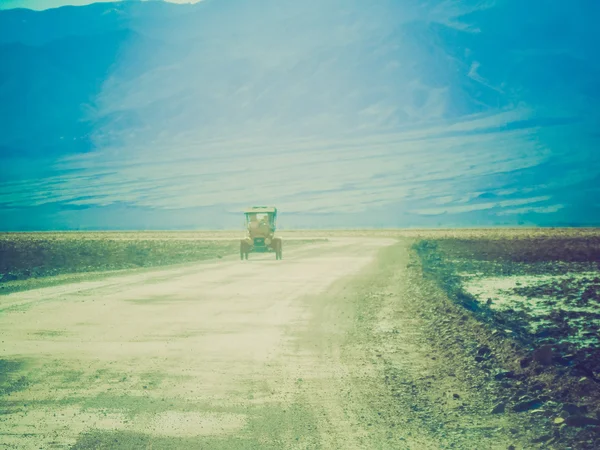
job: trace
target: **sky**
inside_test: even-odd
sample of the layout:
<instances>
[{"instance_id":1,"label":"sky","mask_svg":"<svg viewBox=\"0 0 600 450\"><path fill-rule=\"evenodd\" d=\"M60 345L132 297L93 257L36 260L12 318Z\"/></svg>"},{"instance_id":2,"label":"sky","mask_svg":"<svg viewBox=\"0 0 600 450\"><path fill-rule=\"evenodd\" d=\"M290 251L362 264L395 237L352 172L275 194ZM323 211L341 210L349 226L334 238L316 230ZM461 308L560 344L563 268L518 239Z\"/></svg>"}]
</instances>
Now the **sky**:
<instances>
[{"instance_id":1,"label":"sky","mask_svg":"<svg viewBox=\"0 0 600 450\"><path fill-rule=\"evenodd\" d=\"M94 3L107 2L113 2L116 0L101 0L97 1L91 0L0 0L0 9L25 8L35 10L42 10L60 7L63 6L82 6ZM163 0L172 3L177 3L181 4L192 3L196 3L201 0Z\"/></svg>"},{"instance_id":2,"label":"sky","mask_svg":"<svg viewBox=\"0 0 600 450\"><path fill-rule=\"evenodd\" d=\"M69 19L75 33L87 24L114 23L127 30L96 91L89 93L76 121L88 124L89 148L56 147L45 153L27 144L21 152L4 150L4 168L0 172L0 218L9 229L94 228L206 228L238 226L240 209L253 204L278 206L286 227L383 227L525 225L598 225L600 221L600 127L600 60L598 56L600 4L591 0L570 3L558 0L515 1L385 0L375 3L352 0L309 0L302 2L263 0L206 0L195 5L171 5L167 15L155 15L145 4L124 10L116 4ZM46 33L19 34L21 42L43 49L69 38L52 29L52 21ZM34 8L55 3L22 0L11 5ZM17 135L11 142L26 142Z\"/></svg>"}]
</instances>

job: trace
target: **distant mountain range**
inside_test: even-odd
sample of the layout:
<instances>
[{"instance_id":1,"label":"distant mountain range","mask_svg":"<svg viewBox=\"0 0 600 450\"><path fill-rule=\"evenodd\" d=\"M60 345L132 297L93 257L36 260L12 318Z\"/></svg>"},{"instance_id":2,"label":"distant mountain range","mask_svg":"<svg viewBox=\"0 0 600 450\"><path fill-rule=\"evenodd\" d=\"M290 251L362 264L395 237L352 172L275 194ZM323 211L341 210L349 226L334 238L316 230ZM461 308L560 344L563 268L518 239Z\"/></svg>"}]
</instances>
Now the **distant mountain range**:
<instances>
[{"instance_id":1,"label":"distant mountain range","mask_svg":"<svg viewBox=\"0 0 600 450\"><path fill-rule=\"evenodd\" d=\"M292 132L324 133L334 128L344 132L357 127L389 128L425 119L450 118L498 107L498 94L465 76L469 63L451 59L430 43L428 25L418 20L383 21L380 30L373 28L380 13L368 11L363 18L357 2L348 2L342 15L324 23L332 7L309 1L306 7L279 7L272 1L211 0L194 5L178 5L160 2L134 2L100 3L82 7L65 7L39 12L21 9L0 11L0 97L0 119L4 125L0 143L3 154L55 154L90 151L95 135L102 141L132 127L146 129L156 121L170 125L175 135L198 127L223 130L233 123L241 135L256 128ZM408 87L400 88L395 78L407 50L419 56L399 72ZM464 89L474 89L476 99L464 95ZM413 44L397 49L397 41L409 41Z\"/></svg>"},{"instance_id":2,"label":"distant mountain range","mask_svg":"<svg viewBox=\"0 0 600 450\"><path fill-rule=\"evenodd\" d=\"M98 114L97 98L125 46L137 41L151 47L151 39L145 37L135 30L131 20L161 20L159 16L180 15L185 7L158 3L139 5L131 3L100 3L82 7L65 7L39 12L22 9L0 11L0 107L0 120L3 125L0 137L0 152L4 155L56 155L90 151L92 147L92 132L102 119Z\"/></svg>"},{"instance_id":3,"label":"distant mountain range","mask_svg":"<svg viewBox=\"0 0 600 450\"><path fill-rule=\"evenodd\" d=\"M591 1L569 6L566 2L531 0L524 11L522 2L384 0L373 4L359 0L308 0L300 3L275 0L207 0L192 5L130 1L36 11L17 9L0 11L0 217L12 227L96 227L104 210L115 227L178 227L172 219L164 220L164 207L177 208L186 227L203 226L203 211L213 215L215 225L241 204L274 202L298 216L297 225L349 223L354 209L372 211L367 225L566 223L593 223L600 218L598 201L585 209L586 198L596 193L599 133L600 67L595 43L600 36L593 18L600 4ZM507 214L507 204L520 207Z\"/></svg>"}]
</instances>

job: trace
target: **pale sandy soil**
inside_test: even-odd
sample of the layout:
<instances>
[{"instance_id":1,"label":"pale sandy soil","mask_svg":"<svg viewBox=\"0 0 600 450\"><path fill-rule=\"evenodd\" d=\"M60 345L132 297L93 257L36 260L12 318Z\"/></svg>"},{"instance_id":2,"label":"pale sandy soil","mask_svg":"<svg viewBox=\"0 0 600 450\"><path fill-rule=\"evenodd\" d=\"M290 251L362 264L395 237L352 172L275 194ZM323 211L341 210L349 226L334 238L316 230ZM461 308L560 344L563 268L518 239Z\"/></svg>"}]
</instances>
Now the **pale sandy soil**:
<instances>
[{"instance_id":1,"label":"pale sandy soil","mask_svg":"<svg viewBox=\"0 0 600 450\"><path fill-rule=\"evenodd\" d=\"M552 237L559 237L563 236L572 237L600 236L600 228L506 228L496 227L494 228L481 228L421 229L417 228L397 229L297 230L280 229L277 235L287 240L351 237L421 238L434 239L445 238L484 238L488 239ZM244 237L244 232L239 230L199 230L195 231L129 231L75 232L50 232L38 233L32 232L12 233L0 232L0 240L7 240L39 238L60 240L65 239L84 239L93 240L107 238L114 240L162 240L166 239L187 240L236 240Z\"/></svg>"},{"instance_id":2,"label":"pale sandy soil","mask_svg":"<svg viewBox=\"0 0 600 450\"><path fill-rule=\"evenodd\" d=\"M5 374L5 395L0 396L0 449L80 448L283 449L420 449L465 448L505 449L517 440L518 419L488 414L489 405L481 394L452 373L452 361L434 358L435 351L423 337L414 301L431 295L435 288L422 283L419 273L409 269L411 242L386 238L343 238L296 248L278 262L270 255L251 255L249 262L230 257L181 267L126 274L0 296L0 357L11 371Z\"/></svg>"}]
</instances>

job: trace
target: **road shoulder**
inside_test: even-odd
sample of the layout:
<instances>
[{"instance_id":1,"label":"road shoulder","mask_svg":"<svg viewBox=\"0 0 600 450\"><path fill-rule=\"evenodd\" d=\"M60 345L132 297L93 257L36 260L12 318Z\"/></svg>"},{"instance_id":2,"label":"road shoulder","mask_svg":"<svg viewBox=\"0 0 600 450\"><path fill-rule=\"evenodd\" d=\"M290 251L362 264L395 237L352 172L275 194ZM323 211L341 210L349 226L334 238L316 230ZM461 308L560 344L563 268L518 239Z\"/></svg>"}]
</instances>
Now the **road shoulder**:
<instances>
[{"instance_id":1,"label":"road shoulder","mask_svg":"<svg viewBox=\"0 0 600 450\"><path fill-rule=\"evenodd\" d=\"M433 283L423 278L411 247L413 241L406 239L393 246L383 249L374 263L358 277L338 282L326 295L312 301L312 319L303 342L306 349L318 354L319 376L304 377L303 392L308 392L311 409L325 420L318 421L323 448L407 448L411 449L470 448L506 449L510 444L522 449L531 432L521 424L518 416L492 414L495 394L484 375L471 368L466 350L473 336L468 332L462 342L460 337L468 327L478 327L465 313L453 329L453 336L431 339L438 315L452 307L444 293ZM443 342L453 341L452 347L443 348ZM449 315L447 320L456 319Z\"/></svg>"}]
</instances>

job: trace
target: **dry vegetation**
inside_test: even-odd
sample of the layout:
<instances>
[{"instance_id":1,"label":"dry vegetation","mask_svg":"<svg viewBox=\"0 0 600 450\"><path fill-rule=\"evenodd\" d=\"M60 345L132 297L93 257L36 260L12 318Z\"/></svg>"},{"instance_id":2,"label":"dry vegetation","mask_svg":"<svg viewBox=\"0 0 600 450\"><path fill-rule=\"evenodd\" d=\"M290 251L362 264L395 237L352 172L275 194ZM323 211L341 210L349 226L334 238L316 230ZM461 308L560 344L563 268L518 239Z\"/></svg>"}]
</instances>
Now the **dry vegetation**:
<instances>
[{"instance_id":1,"label":"dry vegetation","mask_svg":"<svg viewBox=\"0 0 600 450\"><path fill-rule=\"evenodd\" d=\"M415 247L422 261L424 275L436 280L454 302L480 321L483 327L479 334L480 347L473 352L477 365L503 383L503 393L498 403L498 410L512 409L537 413L541 420L531 420L540 428L540 441L549 448L598 448L600 426L600 268L600 233L592 230L560 230L560 233L541 233L505 235L496 232L491 236L463 236L457 239L442 238L420 240Z\"/></svg>"},{"instance_id":2,"label":"dry vegetation","mask_svg":"<svg viewBox=\"0 0 600 450\"><path fill-rule=\"evenodd\" d=\"M0 282L58 275L68 273L93 272L169 265L173 264L221 257L238 251L240 244L236 241L220 241L165 239L147 239L138 235L129 239L122 239L117 236L86 235L80 233L60 236L41 234L3 235L0 241Z\"/></svg>"},{"instance_id":3,"label":"dry vegetation","mask_svg":"<svg viewBox=\"0 0 600 450\"><path fill-rule=\"evenodd\" d=\"M531 448L558 449L600 449L600 245L600 229L461 229L457 230L407 230L285 231L281 233L288 247L322 239L342 237L366 237L399 238L402 245L389 247L374 273L365 274L366 292L352 286L361 339L347 349L352 355L369 342L375 355L368 367L386 366L385 386L391 390L390 416L374 411L374 420L396 422L402 417L408 430L411 422L417 436L424 430L441 442L458 443L469 439L461 435L470 420L504 424L499 434L511 433L514 444L527 439ZM95 272L169 265L216 258L237 258L239 232L162 232L24 233L0 234L0 292L8 293L19 280L60 279L65 274L77 273L87 280ZM409 375L389 372L388 363L406 364L407 354L396 361L396 350L406 348L407 337L401 334L393 338L378 336L379 318L391 321L390 311L396 311L393 326L405 331L412 325L423 337L422 347L416 346L413 357L436 376L413 379ZM15 362L0 360L0 398L27 391L27 382ZM357 376L355 393L365 388L365 406L371 403L373 392L365 387L365 377ZM338 298L341 317L345 317L349 304L345 296ZM481 439L492 431L470 429L470 433L481 433ZM405 385L410 385L414 397L405 396ZM96 441L85 442L86 448L98 448ZM354 239L350 249L368 240ZM448 391L464 384L464 392ZM304 274L315 262L306 262ZM45 333L40 341L52 340ZM361 371L365 364L350 368ZM478 395L486 401L475 402ZM314 281L314 274L305 281Z\"/></svg>"},{"instance_id":4,"label":"dry vegetation","mask_svg":"<svg viewBox=\"0 0 600 450\"><path fill-rule=\"evenodd\" d=\"M239 232L59 232L37 233L0 233L0 292L7 293L13 290L7 288L7 283L17 281L42 278L68 274L76 274L164 266L218 258L239 253L239 238L244 234ZM286 247L314 242L315 239L293 239L286 243Z\"/></svg>"}]
</instances>

